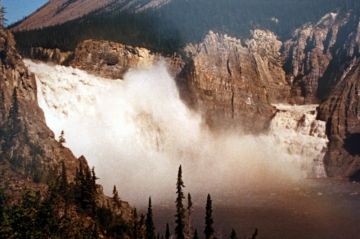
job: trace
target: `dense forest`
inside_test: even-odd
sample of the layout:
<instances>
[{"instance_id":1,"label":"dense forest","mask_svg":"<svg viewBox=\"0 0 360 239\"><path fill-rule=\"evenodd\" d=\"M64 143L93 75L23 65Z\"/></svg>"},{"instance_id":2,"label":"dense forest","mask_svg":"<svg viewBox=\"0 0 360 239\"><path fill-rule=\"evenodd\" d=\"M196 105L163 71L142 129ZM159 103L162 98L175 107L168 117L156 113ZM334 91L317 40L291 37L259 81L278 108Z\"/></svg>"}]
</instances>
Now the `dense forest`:
<instances>
[{"instance_id":1,"label":"dense forest","mask_svg":"<svg viewBox=\"0 0 360 239\"><path fill-rule=\"evenodd\" d=\"M356 0L296 0L251 0L226 0L222 1L214 0L194 0L190 1L174 0L160 8L148 9L141 12L123 11L114 5L98 11L76 20L70 21L64 24L43 29L20 32L16 32L15 36L19 49L23 51L32 47L58 48L64 50L73 50L80 41L87 39L109 40L144 47L165 53L171 53L180 49L189 42L198 42L210 30L228 34L238 37L247 37L252 28L265 28L274 31L280 38L285 39L289 37L294 29L308 22L315 22L325 14L331 11L359 9L360 2Z\"/></svg>"}]
</instances>

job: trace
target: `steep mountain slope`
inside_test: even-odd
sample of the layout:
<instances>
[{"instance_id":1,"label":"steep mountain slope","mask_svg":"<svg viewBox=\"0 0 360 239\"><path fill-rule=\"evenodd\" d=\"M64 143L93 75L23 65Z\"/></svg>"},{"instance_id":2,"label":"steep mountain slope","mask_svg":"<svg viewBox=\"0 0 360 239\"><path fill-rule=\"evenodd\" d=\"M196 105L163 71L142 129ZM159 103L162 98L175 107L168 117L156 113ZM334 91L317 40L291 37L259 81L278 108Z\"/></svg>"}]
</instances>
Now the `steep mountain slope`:
<instances>
[{"instance_id":1,"label":"steep mountain slope","mask_svg":"<svg viewBox=\"0 0 360 239\"><path fill-rule=\"evenodd\" d=\"M84 16L98 10L113 11L115 10L119 12L130 11L140 12L152 8L157 8L169 2L171 0L100 0L51 0L28 17L18 23L14 26L14 30L19 31L37 29L61 24Z\"/></svg>"},{"instance_id":2,"label":"steep mountain slope","mask_svg":"<svg viewBox=\"0 0 360 239\"><path fill-rule=\"evenodd\" d=\"M93 11L106 6L115 0L112 0L74 0L50 0L49 2L32 14L17 24L14 28L16 30L24 30L37 29L54 25L61 24L68 21L75 19L88 14Z\"/></svg>"},{"instance_id":3,"label":"steep mountain slope","mask_svg":"<svg viewBox=\"0 0 360 239\"><path fill-rule=\"evenodd\" d=\"M224 1L210 0L194 0L190 1L178 0L161 1L139 0L135 1L123 0L118 0L101 7L94 1L68 1L65 8L57 15L56 7L52 10L55 16L41 22L37 16L46 10L40 11L14 28L15 31L24 30L21 26L26 26L30 29L38 28L37 23L31 24L36 21L44 25L51 25L54 20L65 15L78 15L70 13L76 9L84 15L84 10L74 7L86 2L91 6L99 7L97 10L77 19L70 17L61 25L39 30L25 31L16 33L16 39L21 49L37 46L49 48L59 48L63 50L74 50L77 44L82 41L88 39L109 40L124 43L130 45L142 46L147 48L169 53L180 49L190 42L198 42L211 30L231 35L240 38L247 37L252 28L265 28L274 32L282 39L288 38L293 30L307 22L314 22L327 13L336 9L353 7L352 4L357 4L355 0L335 0L331 1L325 0L312 1L308 0L299 1L287 0L274 0L270 2L266 0L228 0ZM56 4L51 1L51 5Z\"/></svg>"}]
</instances>

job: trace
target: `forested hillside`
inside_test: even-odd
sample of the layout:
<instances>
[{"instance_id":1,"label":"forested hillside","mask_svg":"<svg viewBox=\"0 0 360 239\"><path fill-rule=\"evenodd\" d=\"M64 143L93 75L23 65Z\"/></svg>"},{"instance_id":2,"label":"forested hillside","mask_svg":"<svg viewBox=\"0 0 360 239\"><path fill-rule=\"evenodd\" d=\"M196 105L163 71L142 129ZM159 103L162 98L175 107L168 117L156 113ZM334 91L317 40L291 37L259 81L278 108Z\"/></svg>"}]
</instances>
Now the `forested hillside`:
<instances>
[{"instance_id":1,"label":"forested hillside","mask_svg":"<svg viewBox=\"0 0 360 239\"><path fill-rule=\"evenodd\" d=\"M264 28L272 30L282 39L289 38L293 30L305 23L317 21L322 16L331 11L358 9L360 5L359 1L353 0L302 0L298 1L290 0L255 0L251 1L245 0L194 0L190 1L178 0L173 0L168 3L157 8L151 8L141 11L119 9L119 2L78 19L69 21L64 24L43 29L19 32L15 33L18 46L22 51L30 47L41 46L47 48L59 48L63 50L73 50L80 41L91 38L115 41L133 45L141 46L167 53L171 53L182 47L189 42L197 42L210 30L224 33L243 38L247 36L252 28Z\"/></svg>"}]
</instances>

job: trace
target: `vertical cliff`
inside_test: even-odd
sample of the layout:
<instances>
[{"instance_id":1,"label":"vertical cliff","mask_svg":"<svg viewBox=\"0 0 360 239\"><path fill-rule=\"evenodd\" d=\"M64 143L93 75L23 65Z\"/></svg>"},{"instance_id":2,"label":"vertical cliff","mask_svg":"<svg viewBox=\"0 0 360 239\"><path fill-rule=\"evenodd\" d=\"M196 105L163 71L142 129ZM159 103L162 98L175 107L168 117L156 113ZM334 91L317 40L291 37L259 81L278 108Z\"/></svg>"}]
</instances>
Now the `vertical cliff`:
<instances>
[{"instance_id":1,"label":"vertical cliff","mask_svg":"<svg viewBox=\"0 0 360 239\"><path fill-rule=\"evenodd\" d=\"M199 45L189 45L186 49L191 60L185 68L185 79L192 103L197 108L202 111L208 123L212 126L219 127L240 126L245 130L253 132L258 132L267 128L270 120L273 116L275 112L274 108L269 104L273 101L285 100L288 94L289 87L285 79L284 71L282 69L281 59L279 51L281 46L281 43L272 32L257 30L253 32L253 37L244 44L238 39L210 32Z\"/></svg>"},{"instance_id":2,"label":"vertical cliff","mask_svg":"<svg viewBox=\"0 0 360 239\"><path fill-rule=\"evenodd\" d=\"M306 103L321 102L319 115L320 119L327 121L327 132L330 142L325 158L326 169L329 176L343 176L348 177L358 173L359 167L359 156L355 148L360 144L357 136L360 132L358 125L360 125L359 108L359 94L358 90L359 78L358 72L360 51L360 23L358 13L354 11L346 12L328 13L317 24L308 24L294 32L293 38L285 43L285 51L287 76L292 86L292 95L298 103Z\"/></svg>"},{"instance_id":3,"label":"vertical cliff","mask_svg":"<svg viewBox=\"0 0 360 239\"><path fill-rule=\"evenodd\" d=\"M64 199L52 199L54 210L50 212L54 218L61 217L67 210L69 225L61 224L62 229L70 233L85 230L100 234L105 234L99 229L93 229L93 225L97 223L95 213L98 208L105 210L113 217L120 218L122 224L128 223L131 217L132 209L128 203L120 201L115 205L112 199L103 194L102 187L94 182L94 204L96 208L90 213L83 210L75 199L77 183L73 183L80 167L90 173L85 157L75 158L71 151L54 139L54 133L46 126L44 115L38 104L37 91L35 76L29 72L15 48L15 43L11 34L0 27L0 173L0 190L4 189L6 197L6 203L10 205L20 200L27 190L34 192L39 192L40 198L35 199L38 206L42 198L50 198L54 193L57 184L61 174L65 172L65 177L71 184L67 184L66 195L61 195ZM8 214L13 220L16 215ZM54 224L60 228L60 222ZM63 164L66 171L63 171Z\"/></svg>"},{"instance_id":4,"label":"vertical cliff","mask_svg":"<svg viewBox=\"0 0 360 239\"><path fill-rule=\"evenodd\" d=\"M69 150L61 146L54 138L52 131L46 126L43 113L38 105L36 92L37 90L34 75L29 72L23 63L21 58L17 53L15 49L15 43L11 34L5 30L0 30L0 97L0 127L1 131L0 138L0 150L1 160L10 164L12 169L24 176L32 178L35 182L45 182L59 172L60 168L60 163L64 161L69 171L70 178L74 176L78 161Z\"/></svg>"},{"instance_id":5,"label":"vertical cliff","mask_svg":"<svg viewBox=\"0 0 360 239\"><path fill-rule=\"evenodd\" d=\"M359 180L360 160L360 85L360 64L358 60L348 71L344 73L343 78L336 86L326 101L320 106L320 118L327 120L327 133L330 139L329 149L325 157L325 162L329 176L348 176L353 178Z\"/></svg>"}]
</instances>

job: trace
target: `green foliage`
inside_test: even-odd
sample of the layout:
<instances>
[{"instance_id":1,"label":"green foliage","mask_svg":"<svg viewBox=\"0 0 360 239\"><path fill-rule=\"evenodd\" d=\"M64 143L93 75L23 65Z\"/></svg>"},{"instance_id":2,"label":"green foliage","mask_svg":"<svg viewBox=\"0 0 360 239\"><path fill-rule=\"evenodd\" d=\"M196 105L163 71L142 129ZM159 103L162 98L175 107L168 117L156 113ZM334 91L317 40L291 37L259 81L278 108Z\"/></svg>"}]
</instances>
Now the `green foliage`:
<instances>
[{"instance_id":1,"label":"green foliage","mask_svg":"<svg viewBox=\"0 0 360 239\"><path fill-rule=\"evenodd\" d=\"M177 195L176 202L176 208L175 223L176 225L175 230L175 234L177 239L184 239L185 237L185 209L183 203L183 201L185 198L183 191L183 189L185 186L182 177L182 168L180 164L178 171L177 181L176 186L176 191Z\"/></svg>"},{"instance_id":2,"label":"green foliage","mask_svg":"<svg viewBox=\"0 0 360 239\"><path fill-rule=\"evenodd\" d=\"M146 217L145 225L146 227L146 239L154 239L156 238L155 233L155 228L153 218L152 205L151 200L151 196L149 199L148 209Z\"/></svg>"},{"instance_id":3,"label":"green foliage","mask_svg":"<svg viewBox=\"0 0 360 239\"><path fill-rule=\"evenodd\" d=\"M230 235L230 239L237 239L237 235L235 230L233 228Z\"/></svg>"},{"instance_id":4,"label":"green foliage","mask_svg":"<svg viewBox=\"0 0 360 239\"><path fill-rule=\"evenodd\" d=\"M114 203L118 206L120 205L120 200L116 186L114 184L113 191L113 199Z\"/></svg>"},{"instance_id":5,"label":"green foliage","mask_svg":"<svg viewBox=\"0 0 360 239\"><path fill-rule=\"evenodd\" d=\"M4 8L2 3L1 0L0 1L0 28L3 28L5 24L6 20L5 15L6 11L5 13L5 8Z\"/></svg>"},{"instance_id":6,"label":"green foliage","mask_svg":"<svg viewBox=\"0 0 360 239\"><path fill-rule=\"evenodd\" d=\"M206 207L205 224L205 228L204 232L205 234L205 238L208 239L214 238L214 231L213 224L214 222L212 216L212 202L210 194L208 194L207 198Z\"/></svg>"},{"instance_id":7,"label":"green foliage","mask_svg":"<svg viewBox=\"0 0 360 239\"><path fill-rule=\"evenodd\" d=\"M113 221L113 215L110 209L102 207L98 208L97 209L97 213L96 213L98 221L99 221L101 226L106 230L110 230L109 229Z\"/></svg>"},{"instance_id":8,"label":"green foliage","mask_svg":"<svg viewBox=\"0 0 360 239\"><path fill-rule=\"evenodd\" d=\"M198 234L198 232L196 228L194 234L193 239L199 239Z\"/></svg>"},{"instance_id":9,"label":"green foliage","mask_svg":"<svg viewBox=\"0 0 360 239\"><path fill-rule=\"evenodd\" d=\"M165 238L166 239L170 239L171 235L170 230L168 222L166 225Z\"/></svg>"},{"instance_id":10,"label":"green foliage","mask_svg":"<svg viewBox=\"0 0 360 239\"><path fill-rule=\"evenodd\" d=\"M79 170L78 168L77 170L75 179L75 183L74 192L75 202L84 212L93 213L95 212L96 206L96 180L97 180L94 169L91 172L88 168L84 168L82 162L80 162Z\"/></svg>"},{"instance_id":11,"label":"green foliage","mask_svg":"<svg viewBox=\"0 0 360 239\"><path fill-rule=\"evenodd\" d=\"M22 129L22 125L21 121L19 117L19 104L18 99L17 88L15 87L13 91L12 99L12 103L9 111L5 129L4 128L4 133L3 138L4 136L4 141L3 146L2 144L3 149L7 150L14 146L16 137L20 133Z\"/></svg>"}]
</instances>

